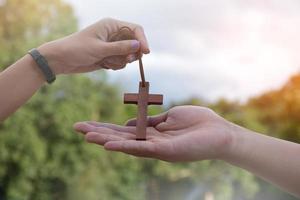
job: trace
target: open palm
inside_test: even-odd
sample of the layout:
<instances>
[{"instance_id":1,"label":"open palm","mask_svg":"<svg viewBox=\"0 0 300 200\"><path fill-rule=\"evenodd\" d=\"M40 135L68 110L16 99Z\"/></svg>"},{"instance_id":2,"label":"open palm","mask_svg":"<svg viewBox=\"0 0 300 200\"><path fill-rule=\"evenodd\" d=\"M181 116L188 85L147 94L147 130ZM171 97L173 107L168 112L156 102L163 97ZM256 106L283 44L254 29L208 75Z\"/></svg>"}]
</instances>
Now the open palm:
<instances>
[{"instance_id":1,"label":"open palm","mask_svg":"<svg viewBox=\"0 0 300 200\"><path fill-rule=\"evenodd\" d=\"M234 125L228 122L209 109L203 107L193 106L179 106L171 109L167 112L160 115L148 118L147 137L146 141L135 141L136 129L136 120L131 120L127 122L126 126L121 126L112 124L95 122L79 122L74 125L75 130L84 133L87 141L91 143L95 143L104 146L106 150L118 151L137 156L150 157L172 162L181 161L193 161L198 160L220 158L229 150L232 138L230 130L234 129Z\"/></svg>"}]
</instances>

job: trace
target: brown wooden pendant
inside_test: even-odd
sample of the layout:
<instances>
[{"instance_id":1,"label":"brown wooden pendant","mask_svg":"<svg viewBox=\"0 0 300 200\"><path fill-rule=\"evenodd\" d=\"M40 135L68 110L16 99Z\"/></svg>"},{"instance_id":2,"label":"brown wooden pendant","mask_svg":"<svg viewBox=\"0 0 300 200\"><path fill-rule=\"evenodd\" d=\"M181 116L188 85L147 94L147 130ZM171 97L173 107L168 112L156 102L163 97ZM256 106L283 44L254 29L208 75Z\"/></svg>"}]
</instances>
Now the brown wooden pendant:
<instances>
[{"instance_id":1,"label":"brown wooden pendant","mask_svg":"<svg viewBox=\"0 0 300 200\"><path fill-rule=\"evenodd\" d=\"M149 90L150 86L149 82L146 82L144 74L143 63L142 64L141 54L139 54L139 68L140 72L141 80L139 83L139 92L137 93L125 93L124 96L124 104L137 104L138 108L137 114L136 133L136 140L146 140L146 131L148 124L147 118L148 112L148 105L162 105L163 103L163 95L159 94L149 94ZM127 27L123 27L116 33L111 37L109 41L116 41L128 39L134 39L134 34L132 30L131 32L131 29Z\"/></svg>"}]
</instances>

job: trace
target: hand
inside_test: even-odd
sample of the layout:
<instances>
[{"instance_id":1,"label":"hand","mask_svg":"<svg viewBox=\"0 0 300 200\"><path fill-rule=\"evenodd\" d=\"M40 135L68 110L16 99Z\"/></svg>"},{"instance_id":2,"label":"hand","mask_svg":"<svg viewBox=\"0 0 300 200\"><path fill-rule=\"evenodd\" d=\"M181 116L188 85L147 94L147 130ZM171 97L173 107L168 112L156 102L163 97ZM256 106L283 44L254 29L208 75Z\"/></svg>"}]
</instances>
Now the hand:
<instances>
[{"instance_id":1,"label":"hand","mask_svg":"<svg viewBox=\"0 0 300 200\"><path fill-rule=\"evenodd\" d=\"M150 52L145 35L141 26L134 24L107 18L108 19L103 19L79 32L73 34L64 38L51 42L45 44L38 48L42 55L44 55L48 61L49 65L55 74L66 74L92 71L103 68L106 68L115 70L120 69L125 67L127 63L137 60L137 53L140 51L145 54ZM119 31L121 27L129 27L134 33L135 40L126 40L113 42L109 42L109 37Z\"/></svg>"},{"instance_id":2,"label":"hand","mask_svg":"<svg viewBox=\"0 0 300 200\"><path fill-rule=\"evenodd\" d=\"M221 159L233 165L243 168L299 197L300 196L299 187L300 173L299 175L300 160L299 155L300 145L292 142L282 140L253 132L233 124L222 118L209 109L201 107L191 106L182 106L172 108L168 112L148 119L149 126L147 129L147 141L135 141L135 128L136 120L130 120L126 126L121 126L110 124L94 122L79 122L74 125L75 130L82 132L88 142L103 145L107 150L118 151L137 156L155 158L171 162L196 161L207 159Z\"/></svg>"},{"instance_id":3,"label":"hand","mask_svg":"<svg viewBox=\"0 0 300 200\"><path fill-rule=\"evenodd\" d=\"M211 110L207 108L194 106L181 106L173 108L164 114L148 118L147 141L135 141L136 127L136 120L130 120L125 127L111 124L94 122L79 122L74 125L75 130L84 133L87 141L91 143L95 143L104 146L106 150L118 151L137 156L150 157L172 162L181 161L194 161L208 159L221 159L229 153L231 146L235 129L239 127L225 120L216 114Z\"/></svg>"}]
</instances>

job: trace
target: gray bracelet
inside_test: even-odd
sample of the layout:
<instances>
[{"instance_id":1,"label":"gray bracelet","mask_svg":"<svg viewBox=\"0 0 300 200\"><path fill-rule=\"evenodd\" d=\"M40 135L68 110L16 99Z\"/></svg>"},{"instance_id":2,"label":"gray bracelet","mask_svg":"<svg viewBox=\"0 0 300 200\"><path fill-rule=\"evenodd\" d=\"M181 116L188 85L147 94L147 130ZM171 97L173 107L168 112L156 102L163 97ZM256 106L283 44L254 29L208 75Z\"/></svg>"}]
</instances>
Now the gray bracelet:
<instances>
[{"instance_id":1,"label":"gray bracelet","mask_svg":"<svg viewBox=\"0 0 300 200\"><path fill-rule=\"evenodd\" d=\"M56 77L55 75L50 68L47 61L44 56L43 57L37 49L33 49L28 52L32 57L35 61L40 69L44 75L46 79L46 81L50 84L55 81Z\"/></svg>"}]
</instances>

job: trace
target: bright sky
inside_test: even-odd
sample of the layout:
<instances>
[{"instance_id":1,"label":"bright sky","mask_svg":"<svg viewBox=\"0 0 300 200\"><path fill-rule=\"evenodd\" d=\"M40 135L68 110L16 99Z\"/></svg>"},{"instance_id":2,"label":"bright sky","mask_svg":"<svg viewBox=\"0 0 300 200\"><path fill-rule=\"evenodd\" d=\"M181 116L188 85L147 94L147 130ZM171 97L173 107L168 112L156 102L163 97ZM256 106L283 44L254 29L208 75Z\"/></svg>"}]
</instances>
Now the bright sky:
<instances>
[{"instance_id":1,"label":"bright sky","mask_svg":"<svg viewBox=\"0 0 300 200\"><path fill-rule=\"evenodd\" d=\"M192 96L201 97L211 101L221 97L243 101L252 96L273 88L277 88L285 82L289 76L300 71L300 0L212 0L208 1L190 0L132 0L128 1L120 0L66 0L72 3L82 28L104 17L111 17L140 24L144 27L151 49L151 54L144 57L146 77L150 82L152 87L151 92L164 94L167 102L175 100L182 100ZM119 82L125 91L136 91L138 80L138 65L135 63L130 65L124 70L109 73L111 80Z\"/></svg>"}]
</instances>

